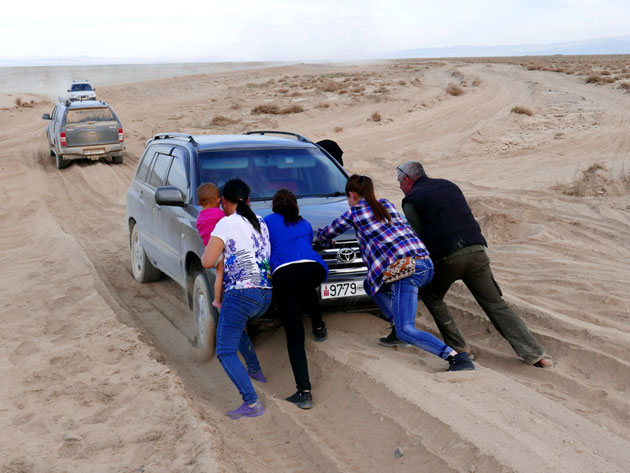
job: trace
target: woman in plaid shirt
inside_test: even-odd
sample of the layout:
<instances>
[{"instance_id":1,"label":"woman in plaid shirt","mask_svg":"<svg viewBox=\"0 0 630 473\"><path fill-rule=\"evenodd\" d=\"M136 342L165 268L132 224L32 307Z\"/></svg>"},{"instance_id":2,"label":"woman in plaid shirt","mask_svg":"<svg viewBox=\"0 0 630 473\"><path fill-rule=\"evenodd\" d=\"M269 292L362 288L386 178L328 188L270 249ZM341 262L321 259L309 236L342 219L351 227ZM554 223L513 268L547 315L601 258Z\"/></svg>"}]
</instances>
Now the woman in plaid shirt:
<instances>
[{"instance_id":1,"label":"woman in plaid shirt","mask_svg":"<svg viewBox=\"0 0 630 473\"><path fill-rule=\"evenodd\" d=\"M324 247L329 246L334 238L351 228L355 230L363 259L368 269L367 277L364 283L365 289L385 315L389 321L395 323L397 336L402 340L423 349L448 361L450 365L448 371L475 370L474 365L465 352L458 353L436 337L415 327L415 323L418 301L418 288L427 285L433 276L433 264L424 245L408 224L389 200L376 198L371 178L354 174L347 181L345 191L350 209L318 232L318 240ZM388 284L383 280L387 267L396 261L408 256L415 265L415 272L409 276Z\"/></svg>"}]
</instances>

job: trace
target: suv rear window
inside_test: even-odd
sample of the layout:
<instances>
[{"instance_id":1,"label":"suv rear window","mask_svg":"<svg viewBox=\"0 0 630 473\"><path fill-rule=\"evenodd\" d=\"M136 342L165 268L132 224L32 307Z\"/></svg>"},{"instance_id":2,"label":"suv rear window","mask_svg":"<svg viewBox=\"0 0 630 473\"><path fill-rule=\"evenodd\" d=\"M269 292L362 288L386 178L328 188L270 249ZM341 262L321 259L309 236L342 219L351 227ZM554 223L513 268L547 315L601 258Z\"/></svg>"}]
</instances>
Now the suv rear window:
<instances>
[{"instance_id":1,"label":"suv rear window","mask_svg":"<svg viewBox=\"0 0 630 473\"><path fill-rule=\"evenodd\" d=\"M201 183L210 182L222 187L229 179L240 178L251 187L251 200L269 200L280 187L290 190L299 197L344 195L347 178L333 162L318 149L297 148L299 149L265 149L220 151L199 153L198 172Z\"/></svg>"},{"instance_id":2,"label":"suv rear window","mask_svg":"<svg viewBox=\"0 0 630 473\"><path fill-rule=\"evenodd\" d=\"M110 109L106 107L100 107L98 108L85 108L68 110L66 117L66 124L72 124L96 121L115 121L114 115Z\"/></svg>"}]
</instances>

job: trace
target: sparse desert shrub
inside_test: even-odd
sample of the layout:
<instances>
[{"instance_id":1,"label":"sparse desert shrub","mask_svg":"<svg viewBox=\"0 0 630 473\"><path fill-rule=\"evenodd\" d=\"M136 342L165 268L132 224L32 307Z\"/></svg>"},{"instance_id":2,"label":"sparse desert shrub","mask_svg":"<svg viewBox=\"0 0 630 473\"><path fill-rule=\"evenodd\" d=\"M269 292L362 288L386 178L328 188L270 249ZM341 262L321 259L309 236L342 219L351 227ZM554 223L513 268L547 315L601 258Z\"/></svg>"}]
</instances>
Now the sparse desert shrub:
<instances>
[{"instance_id":1,"label":"sparse desert shrub","mask_svg":"<svg viewBox=\"0 0 630 473\"><path fill-rule=\"evenodd\" d=\"M241 107L241 105L237 103L233 103L230 108L230 109L235 110L239 110Z\"/></svg>"},{"instance_id":2,"label":"sparse desert shrub","mask_svg":"<svg viewBox=\"0 0 630 473\"><path fill-rule=\"evenodd\" d=\"M218 115L213 117L210 124L213 126L224 126L231 125L237 123L237 120L221 115Z\"/></svg>"},{"instance_id":3,"label":"sparse desert shrub","mask_svg":"<svg viewBox=\"0 0 630 473\"><path fill-rule=\"evenodd\" d=\"M286 107L279 112L282 114L286 114L299 113L304 112L304 108L300 105L296 104L294 104L287 107Z\"/></svg>"},{"instance_id":4,"label":"sparse desert shrub","mask_svg":"<svg viewBox=\"0 0 630 473\"><path fill-rule=\"evenodd\" d=\"M514 106L511 110L512 113L522 114L530 116L534 115L533 114L533 112L529 109L525 107L521 106Z\"/></svg>"},{"instance_id":5,"label":"sparse desert shrub","mask_svg":"<svg viewBox=\"0 0 630 473\"><path fill-rule=\"evenodd\" d=\"M254 107L251 111L251 114L271 114L276 115L285 114L300 113L304 111L303 107L297 104L291 105L285 108L281 108L275 104L265 104Z\"/></svg>"},{"instance_id":6,"label":"sparse desert shrub","mask_svg":"<svg viewBox=\"0 0 630 473\"><path fill-rule=\"evenodd\" d=\"M336 126L333 130L335 133L339 133L343 131L343 127Z\"/></svg>"},{"instance_id":7,"label":"sparse desert shrub","mask_svg":"<svg viewBox=\"0 0 630 473\"><path fill-rule=\"evenodd\" d=\"M630 82L623 82L619 84L619 88L624 90L628 92L630 92Z\"/></svg>"},{"instance_id":8,"label":"sparse desert shrub","mask_svg":"<svg viewBox=\"0 0 630 473\"><path fill-rule=\"evenodd\" d=\"M601 75L606 76L611 75L611 72L607 70L603 70L601 73Z\"/></svg>"},{"instance_id":9,"label":"sparse desert shrub","mask_svg":"<svg viewBox=\"0 0 630 473\"><path fill-rule=\"evenodd\" d=\"M15 105L18 107L22 107L23 102L22 101L21 97L17 97L15 100Z\"/></svg>"},{"instance_id":10,"label":"sparse desert shrub","mask_svg":"<svg viewBox=\"0 0 630 473\"><path fill-rule=\"evenodd\" d=\"M586 79L586 83L598 83L602 81L602 80L601 76L593 74L594 75L589 75Z\"/></svg>"},{"instance_id":11,"label":"sparse desert shrub","mask_svg":"<svg viewBox=\"0 0 630 473\"><path fill-rule=\"evenodd\" d=\"M464 94L464 92L462 88L457 85L453 83L449 83L446 88L446 92L449 94L453 96L460 96Z\"/></svg>"},{"instance_id":12,"label":"sparse desert shrub","mask_svg":"<svg viewBox=\"0 0 630 473\"><path fill-rule=\"evenodd\" d=\"M406 84L406 81L402 80L401 79L398 83L398 85L403 86L407 85Z\"/></svg>"},{"instance_id":13,"label":"sparse desert shrub","mask_svg":"<svg viewBox=\"0 0 630 473\"><path fill-rule=\"evenodd\" d=\"M298 97L303 95L302 93L298 91L295 91L288 95L291 97Z\"/></svg>"},{"instance_id":14,"label":"sparse desert shrub","mask_svg":"<svg viewBox=\"0 0 630 473\"><path fill-rule=\"evenodd\" d=\"M326 109L330 107L330 104L326 103L320 103L316 105L315 104L315 108L322 109Z\"/></svg>"},{"instance_id":15,"label":"sparse desert shrub","mask_svg":"<svg viewBox=\"0 0 630 473\"><path fill-rule=\"evenodd\" d=\"M329 80L324 82L319 86L318 86L322 91L327 92L336 92L346 87L348 85L341 82L338 82L333 80Z\"/></svg>"},{"instance_id":16,"label":"sparse desert shrub","mask_svg":"<svg viewBox=\"0 0 630 473\"><path fill-rule=\"evenodd\" d=\"M374 112L371 116L370 120L375 122L379 122L383 119L382 118L379 112Z\"/></svg>"},{"instance_id":17,"label":"sparse desert shrub","mask_svg":"<svg viewBox=\"0 0 630 473\"><path fill-rule=\"evenodd\" d=\"M361 93L365 91L365 87L363 86L354 86L351 91L352 93L357 94Z\"/></svg>"},{"instance_id":18,"label":"sparse desert shrub","mask_svg":"<svg viewBox=\"0 0 630 473\"><path fill-rule=\"evenodd\" d=\"M278 92L282 94L285 94L289 92L289 89L285 88L280 88L282 89L278 89Z\"/></svg>"},{"instance_id":19,"label":"sparse desert shrub","mask_svg":"<svg viewBox=\"0 0 630 473\"><path fill-rule=\"evenodd\" d=\"M271 104L266 104L262 105L259 105L255 107L251 110L251 114L279 114L281 109L277 106L279 105Z\"/></svg>"},{"instance_id":20,"label":"sparse desert shrub","mask_svg":"<svg viewBox=\"0 0 630 473\"><path fill-rule=\"evenodd\" d=\"M375 90L375 93L388 93L389 91L390 90L383 86L380 86L379 88Z\"/></svg>"}]
</instances>

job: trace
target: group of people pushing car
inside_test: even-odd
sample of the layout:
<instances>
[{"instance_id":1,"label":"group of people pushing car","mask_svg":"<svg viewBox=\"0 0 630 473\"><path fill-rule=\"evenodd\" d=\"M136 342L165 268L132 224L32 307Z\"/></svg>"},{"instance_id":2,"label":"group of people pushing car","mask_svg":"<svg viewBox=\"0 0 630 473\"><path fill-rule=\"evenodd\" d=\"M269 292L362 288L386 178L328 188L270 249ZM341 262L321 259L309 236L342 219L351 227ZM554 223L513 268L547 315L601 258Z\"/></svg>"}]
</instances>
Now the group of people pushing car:
<instances>
[{"instance_id":1,"label":"group of people pushing car","mask_svg":"<svg viewBox=\"0 0 630 473\"><path fill-rule=\"evenodd\" d=\"M553 365L551 360L520 318L507 306L493 277L485 249L487 244L461 190L449 180L428 178L420 162L408 161L397 168L399 185L405 196L403 203L404 218L389 200L376 198L371 177L353 174L344 187L350 209L317 232L316 238L323 247L329 246L335 237L352 228L357 236L362 257L368 269L364 287L391 324L391 334L379 341L387 346L412 344L448 361L450 371L475 370L467 344L443 300L451 284L458 279L463 281L499 332L525 362L544 369ZM220 307L217 331L216 356L241 395L244 404L226 414L233 419L261 416L265 411L250 380L266 382L254 349L245 329L247 323L265 313L273 299L284 325L290 362L298 391L286 399L304 410L313 407L305 346L305 335L302 314L310 314L315 340L322 341L327 337L316 290L327 277L328 268L318 253L312 249L313 231L311 224L300 216L296 195L286 189L279 189L272 199L272 213L262 219L249 206L249 186L240 179L232 179L223 186L221 199L218 188L211 184L202 184L198 190L198 199L203 208L197 223L206 248L201 261L205 268L218 267L214 306ZM419 295L433 317L444 341L414 327ZM238 358L237 350L244 357L246 368Z\"/></svg>"}]
</instances>

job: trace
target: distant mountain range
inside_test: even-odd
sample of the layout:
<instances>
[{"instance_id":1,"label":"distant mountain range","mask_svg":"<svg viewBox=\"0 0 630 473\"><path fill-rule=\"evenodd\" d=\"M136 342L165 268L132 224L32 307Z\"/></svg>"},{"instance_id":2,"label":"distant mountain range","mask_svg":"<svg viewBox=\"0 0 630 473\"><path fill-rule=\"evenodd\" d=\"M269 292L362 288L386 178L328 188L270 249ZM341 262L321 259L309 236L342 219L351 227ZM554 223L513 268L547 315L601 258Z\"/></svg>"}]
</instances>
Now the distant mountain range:
<instances>
[{"instance_id":1,"label":"distant mountain range","mask_svg":"<svg viewBox=\"0 0 630 473\"><path fill-rule=\"evenodd\" d=\"M518 45L484 46L455 46L439 48L424 48L404 50L393 52L387 55L387 58L433 58L516 56L561 55L590 55L613 54L630 54L630 35L607 38L601 38L578 41L558 43Z\"/></svg>"},{"instance_id":2,"label":"distant mountain range","mask_svg":"<svg viewBox=\"0 0 630 473\"><path fill-rule=\"evenodd\" d=\"M401 50L388 53L374 55L371 59L426 58L485 57L510 56L581 55L624 54L630 54L630 35L615 37L591 39L579 41L556 43L520 45L478 46L455 46L435 48L424 48ZM214 57L180 58L112 58L81 56L79 57L48 57L0 58L0 67L31 66L80 66L121 64L210 63L225 62L225 60ZM301 62L310 60L306 57Z\"/></svg>"}]
</instances>

